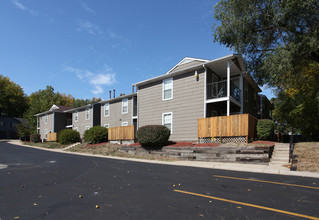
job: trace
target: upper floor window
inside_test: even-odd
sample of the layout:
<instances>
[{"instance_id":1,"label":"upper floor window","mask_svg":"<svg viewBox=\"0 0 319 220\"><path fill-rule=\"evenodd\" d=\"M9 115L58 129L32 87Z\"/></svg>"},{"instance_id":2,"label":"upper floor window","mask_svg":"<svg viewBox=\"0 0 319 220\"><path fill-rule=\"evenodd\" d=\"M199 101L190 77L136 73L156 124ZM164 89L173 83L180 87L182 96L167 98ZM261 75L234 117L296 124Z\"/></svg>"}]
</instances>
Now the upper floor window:
<instances>
[{"instance_id":1,"label":"upper floor window","mask_svg":"<svg viewBox=\"0 0 319 220\"><path fill-rule=\"evenodd\" d=\"M48 115L45 115L45 124L48 124Z\"/></svg>"},{"instance_id":2,"label":"upper floor window","mask_svg":"<svg viewBox=\"0 0 319 220\"><path fill-rule=\"evenodd\" d=\"M75 111L74 116L74 121L77 122L78 122L78 111Z\"/></svg>"},{"instance_id":3,"label":"upper floor window","mask_svg":"<svg viewBox=\"0 0 319 220\"><path fill-rule=\"evenodd\" d=\"M122 99L122 114L124 114L128 113L128 99L126 98L124 99Z\"/></svg>"},{"instance_id":4,"label":"upper floor window","mask_svg":"<svg viewBox=\"0 0 319 220\"><path fill-rule=\"evenodd\" d=\"M110 109L109 103L105 103L104 106L104 114L105 118L107 116L109 116L110 111L109 107Z\"/></svg>"},{"instance_id":5,"label":"upper floor window","mask_svg":"<svg viewBox=\"0 0 319 220\"><path fill-rule=\"evenodd\" d=\"M89 120L90 118L90 108L86 108L85 112L85 116L86 120Z\"/></svg>"},{"instance_id":6,"label":"upper floor window","mask_svg":"<svg viewBox=\"0 0 319 220\"><path fill-rule=\"evenodd\" d=\"M163 100L168 100L173 98L173 78L171 78L163 80Z\"/></svg>"}]
</instances>

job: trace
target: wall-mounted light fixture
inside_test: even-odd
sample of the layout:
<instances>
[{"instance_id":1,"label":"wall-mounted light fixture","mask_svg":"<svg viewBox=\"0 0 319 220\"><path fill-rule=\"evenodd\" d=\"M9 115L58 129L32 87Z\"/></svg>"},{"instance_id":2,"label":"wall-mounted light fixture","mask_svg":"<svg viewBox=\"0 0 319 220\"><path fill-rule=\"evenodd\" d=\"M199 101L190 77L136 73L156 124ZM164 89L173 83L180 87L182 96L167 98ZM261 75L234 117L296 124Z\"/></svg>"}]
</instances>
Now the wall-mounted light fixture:
<instances>
[{"instance_id":1,"label":"wall-mounted light fixture","mask_svg":"<svg viewBox=\"0 0 319 220\"><path fill-rule=\"evenodd\" d=\"M199 75L197 71L196 70L194 75L196 80L198 81L199 79Z\"/></svg>"}]
</instances>

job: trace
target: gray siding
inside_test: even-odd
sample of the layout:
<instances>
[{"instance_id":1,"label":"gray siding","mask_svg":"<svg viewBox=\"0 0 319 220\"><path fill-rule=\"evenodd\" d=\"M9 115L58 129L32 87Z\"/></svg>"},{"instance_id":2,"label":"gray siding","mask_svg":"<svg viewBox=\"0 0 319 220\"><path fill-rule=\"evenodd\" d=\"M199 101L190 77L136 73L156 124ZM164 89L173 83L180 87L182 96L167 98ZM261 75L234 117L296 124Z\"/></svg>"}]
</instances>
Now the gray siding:
<instances>
[{"instance_id":1,"label":"gray siding","mask_svg":"<svg viewBox=\"0 0 319 220\"><path fill-rule=\"evenodd\" d=\"M140 127L145 125L162 124L162 114L168 112L173 112L173 130L169 140L176 141L197 141L197 118L204 118L204 89L205 77L204 70L199 70L199 80L197 81L194 75L194 71L179 76L173 77L173 99L162 101L162 80L146 85L140 86L138 89L138 126Z\"/></svg>"},{"instance_id":2,"label":"gray siding","mask_svg":"<svg viewBox=\"0 0 319 220\"><path fill-rule=\"evenodd\" d=\"M105 127L104 126L105 124L109 124L109 127L117 127L121 126L121 123L124 122L128 122L128 125L133 125L132 122L132 97L129 97L128 100L128 113L124 114L122 114L122 100L110 101L109 107L110 111L109 116L104 117L104 104L105 103L101 104L101 126Z\"/></svg>"},{"instance_id":3,"label":"gray siding","mask_svg":"<svg viewBox=\"0 0 319 220\"><path fill-rule=\"evenodd\" d=\"M93 124L93 111L91 106L90 108L90 119L88 120L86 120L85 115L86 108L79 110L78 111L78 120L79 121L75 122L75 112L72 113L72 115L73 129L78 128L78 132L80 133L82 139L85 131L86 126L89 126L91 128Z\"/></svg>"},{"instance_id":4,"label":"gray siding","mask_svg":"<svg viewBox=\"0 0 319 220\"><path fill-rule=\"evenodd\" d=\"M53 113L48 113L48 122L49 123L45 124L45 117L47 116L43 116L39 117L40 125L40 133L41 139L45 139L45 129L47 129L49 134L51 131L51 133L55 132L53 130Z\"/></svg>"}]
</instances>

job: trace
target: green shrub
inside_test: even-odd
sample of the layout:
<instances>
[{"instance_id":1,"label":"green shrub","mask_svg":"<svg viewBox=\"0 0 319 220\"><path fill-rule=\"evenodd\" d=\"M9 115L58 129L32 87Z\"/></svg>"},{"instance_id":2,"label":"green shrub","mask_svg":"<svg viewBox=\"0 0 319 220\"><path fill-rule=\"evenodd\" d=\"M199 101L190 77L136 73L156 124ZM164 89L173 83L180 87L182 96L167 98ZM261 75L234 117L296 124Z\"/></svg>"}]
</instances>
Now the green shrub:
<instances>
[{"instance_id":1,"label":"green shrub","mask_svg":"<svg viewBox=\"0 0 319 220\"><path fill-rule=\"evenodd\" d=\"M41 142L40 134L31 134L30 137L30 142L35 143Z\"/></svg>"},{"instance_id":2,"label":"green shrub","mask_svg":"<svg viewBox=\"0 0 319 220\"><path fill-rule=\"evenodd\" d=\"M62 130L59 134L59 135L58 139L60 144L68 144L75 143L80 141L80 135L78 131L70 129L66 129Z\"/></svg>"},{"instance_id":3,"label":"green shrub","mask_svg":"<svg viewBox=\"0 0 319 220\"><path fill-rule=\"evenodd\" d=\"M86 130L83 137L86 142L93 144L101 143L102 142L106 142L108 139L108 129L104 127L100 126L95 126L87 130Z\"/></svg>"},{"instance_id":4,"label":"green shrub","mask_svg":"<svg viewBox=\"0 0 319 220\"><path fill-rule=\"evenodd\" d=\"M170 131L166 126L160 125L148 125L142 127L138 129L137 134L137 139L140 144L145 147L161 147L167 145L170 135Z\"/></svg>"},{"instance_id":5,"label":"green shrub","mask_svg":"<svg viewBox=\"0 0 319 220\"><path fill-rule=\"evenodd\" d=\"M272 120L266 119L261 119L263 120L258 120L257 127L257 134L259 139L264 140L273 140L274 134L274 122Z\"/></svg>"}]
</instances>

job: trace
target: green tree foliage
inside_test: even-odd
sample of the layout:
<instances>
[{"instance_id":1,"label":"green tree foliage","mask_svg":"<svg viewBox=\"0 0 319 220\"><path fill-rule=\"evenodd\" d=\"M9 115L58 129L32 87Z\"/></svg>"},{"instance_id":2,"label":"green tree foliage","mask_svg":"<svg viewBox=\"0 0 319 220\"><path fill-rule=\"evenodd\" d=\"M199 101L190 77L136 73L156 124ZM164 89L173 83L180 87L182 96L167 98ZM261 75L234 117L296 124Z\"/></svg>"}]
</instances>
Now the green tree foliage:
<instances>
[{"instance_id":1,"label":"green tree foliage","mask_svg":"<svg viewBox=\"0 0 319 220\"><path fill-rule=\"evenodd\" d=\"M28 107L27 98L23 91L23 89L18 85L12 81L7 77L0 75L0 114L16 117L18 117L22 116L26 108Z\"/></svg>"},{"instance_id":2,"label":"green tree foliage","mask_svg":"<svg viewBox=\"0 0 319 220\"><path fill-rule=\"evenodd\" d=\"M27 123L22 122L18 124L16 128L17 129L17 133L20 139L24 141L28 141L30 137L31 133L31 129L25 124Z\"/></svg>"},{"instance_id":3,"label":"green tree foliage","mask_svg":"<svg viewBox=\"0 0 319 220\"><path fill-rule=\"evenodd\" d=\"M215 18L220 21L220 25L215 25L213 29L214 33L214 40L225 45L235 51L244 55L248 65L248 69L261 84L266 83L276 87L283 74L290 72L297 74L301 72L298 66L302 66L306 65L310 62L319 62L319 2L312 0L280 0L221 0L215 7Z\"/></svg>"},{"instance_id":4,"label":"green tree foliage","mask_svg":"<svg viewBox=\"0 0 319 220\"><path fill-rule=\"evenodd\" d=\"M273 140L274 136L274 122L272 120L266 119L260 119L262 120L258 120L257 127L257 134L259 139L264 140Z\"/></svg>"},{"instance_id":5,"label":"green tree foliage","mask_svg":"<svg viewBox=\"0 0 319 220\"><path fill-rule=\"evenodd\" d=\"M247 63L247 68L261 85L265 84L275 87L277 90L278 97L275 101L275 111L274 115L279 125L286 127L293 127L301 131L303 135L319 134L318 121L318 112L319 98L318 94L319 56L319 2L312 0L243 0L239 1L235 0L221 0L215 7L215 17L220 23L213 28L215 41L225 45L231 49L243 55Z\"/></svg>"}]
</instances>

